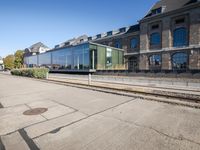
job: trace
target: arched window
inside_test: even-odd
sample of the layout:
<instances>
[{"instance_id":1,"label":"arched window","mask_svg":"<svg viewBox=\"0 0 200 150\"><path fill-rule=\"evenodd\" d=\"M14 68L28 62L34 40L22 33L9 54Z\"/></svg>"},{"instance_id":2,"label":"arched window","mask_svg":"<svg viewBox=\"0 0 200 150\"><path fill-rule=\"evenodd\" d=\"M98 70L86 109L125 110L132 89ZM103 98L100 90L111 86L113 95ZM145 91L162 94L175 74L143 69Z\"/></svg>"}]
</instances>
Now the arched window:
<instances>
[{"instance_id":1,"label":"arched window","mask_svg":"<svg viewBox=\"0 0 200 150\"><path fill-rule=\"evenodd\" d=\"M161 55L151 55L149 58L149 63L150 69L159 69L161 66Z\"/></svg>"},{"instance_id":2,"label":"arched window","mask_svg":"<svg viewBox=\"0 0 200 150\"><path fill-rule=\"evenodd\" d=\"M120 40L117 40L115 43L115 47L118 48L122 48Z\"/></svg>"},{"instance_id":3,"label":"arched window","mask_svg":"<svg viewBox=\"0 0 200 150\"><path fill-rule=\"evenodd\" d=\"M174 47L178 47L185 46L188 44L187 39L187 32L185 27L180 27L182 28L178 28L174 30L173 37L173 43Z\"/></svg>"},{"instance_id":4,"label":"arched window","mask_svg":"<svg viewBox=\"0 0 200 150\"><path fill-rule=\"evenodd\" d=\"M137 38L133 38L131 41L131 48L137 48L138 46L138 39Z\"/></svg>"},{"instance_id":5,"label":"arched window","mask_svg":"<svg viewBox=\"0 0 200 150\"><path fill-rule=\"evenodd\" d=\"M183 52L178 52L180 53L174 53L176 54L172 55L172 64L173 70L183 70L187 68L188 62L188 55L187 54Z\"/></svg>"},{"instance_id":6,"label":"arched window","mask_svg":"<svg viewBox=\"0 0 200 150\"><path fill-rule=\"evenodd\" d=\"M160 45L161 41L161 39L160 34L156 32L157 33L152 33L150 36L150 44L151 46Z\"/></svg>"}]
</instances>

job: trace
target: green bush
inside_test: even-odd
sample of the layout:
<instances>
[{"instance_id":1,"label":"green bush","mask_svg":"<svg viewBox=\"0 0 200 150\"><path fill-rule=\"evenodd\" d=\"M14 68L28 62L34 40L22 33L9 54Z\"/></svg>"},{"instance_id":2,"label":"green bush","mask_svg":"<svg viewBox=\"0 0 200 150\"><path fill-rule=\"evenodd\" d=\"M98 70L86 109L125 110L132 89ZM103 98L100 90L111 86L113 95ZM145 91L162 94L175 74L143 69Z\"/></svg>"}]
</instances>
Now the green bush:
<instances>
[{"instance_id":1,"label":"green bush","mask_svg":"<svg viewBox=\"0 0 200 150\"><path fill-rule=\"evenodd\" d=\"M11 70L11 74L14 75L18 76L22 76L34 78L38 78L42 79L46 78L49 71L48 69L44 68L29 68L25 69L15 69Z\"/></svg>"}]
</instances>

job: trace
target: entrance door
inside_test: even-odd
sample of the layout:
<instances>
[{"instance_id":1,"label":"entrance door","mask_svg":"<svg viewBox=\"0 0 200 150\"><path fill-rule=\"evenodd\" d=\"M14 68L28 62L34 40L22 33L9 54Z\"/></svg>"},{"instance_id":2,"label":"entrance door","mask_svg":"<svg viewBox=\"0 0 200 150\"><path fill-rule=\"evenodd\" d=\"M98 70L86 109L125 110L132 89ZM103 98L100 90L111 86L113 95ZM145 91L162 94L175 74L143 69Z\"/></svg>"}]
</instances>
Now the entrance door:
<instances>
[{"instance_id":1,"label":"entrance door","mask_svg":"<svg viewBox=\"0 0 200 150\"><path fill-rule=\"evenodd\" d=\"M128 67L129 71L137 71L139 67L138 66L138 57L136 56L132 57L130 57L128 61L129 66Z\"/></svg>"}]
</instances>

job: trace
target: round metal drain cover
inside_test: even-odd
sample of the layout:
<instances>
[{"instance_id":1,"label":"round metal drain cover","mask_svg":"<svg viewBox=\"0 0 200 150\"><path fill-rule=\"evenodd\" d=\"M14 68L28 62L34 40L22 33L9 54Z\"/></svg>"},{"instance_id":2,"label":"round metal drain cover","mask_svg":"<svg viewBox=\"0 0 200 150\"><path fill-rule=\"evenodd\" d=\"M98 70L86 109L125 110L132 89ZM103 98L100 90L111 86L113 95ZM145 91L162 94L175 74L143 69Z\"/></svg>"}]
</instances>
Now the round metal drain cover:
<instances>
[{"instance_id":1,"label":"round metal drain cover","mask_svg":"<svg viewBox=\"0 0 200 150\"><path fill-rule=\"evenodd\" d=\"M39 115L47 111L49 109L45 108L34 108L36 109L31 109L24 112L23 114L26 115Z\"/></svg>"}]
</instances>

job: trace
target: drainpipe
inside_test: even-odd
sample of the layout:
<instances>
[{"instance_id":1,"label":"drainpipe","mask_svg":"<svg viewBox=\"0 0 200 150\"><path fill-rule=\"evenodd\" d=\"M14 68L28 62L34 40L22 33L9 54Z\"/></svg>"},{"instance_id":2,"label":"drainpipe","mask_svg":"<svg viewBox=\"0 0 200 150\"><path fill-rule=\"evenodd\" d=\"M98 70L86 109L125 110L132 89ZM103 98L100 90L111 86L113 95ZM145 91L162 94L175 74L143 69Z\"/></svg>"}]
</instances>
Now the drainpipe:
<instances>
[{"instance_id":1,"label":"drainpipe","mask_svg":"<svg viewBox=\"0 0 200 150\"><path fill-rule=\"evenodd\" d=\"M93 71L95 69L94 62L94 51L93 49L92 54L93 60L92 58L93 62L92 60L92 65Z\"/></svg>"}]
</instances>

